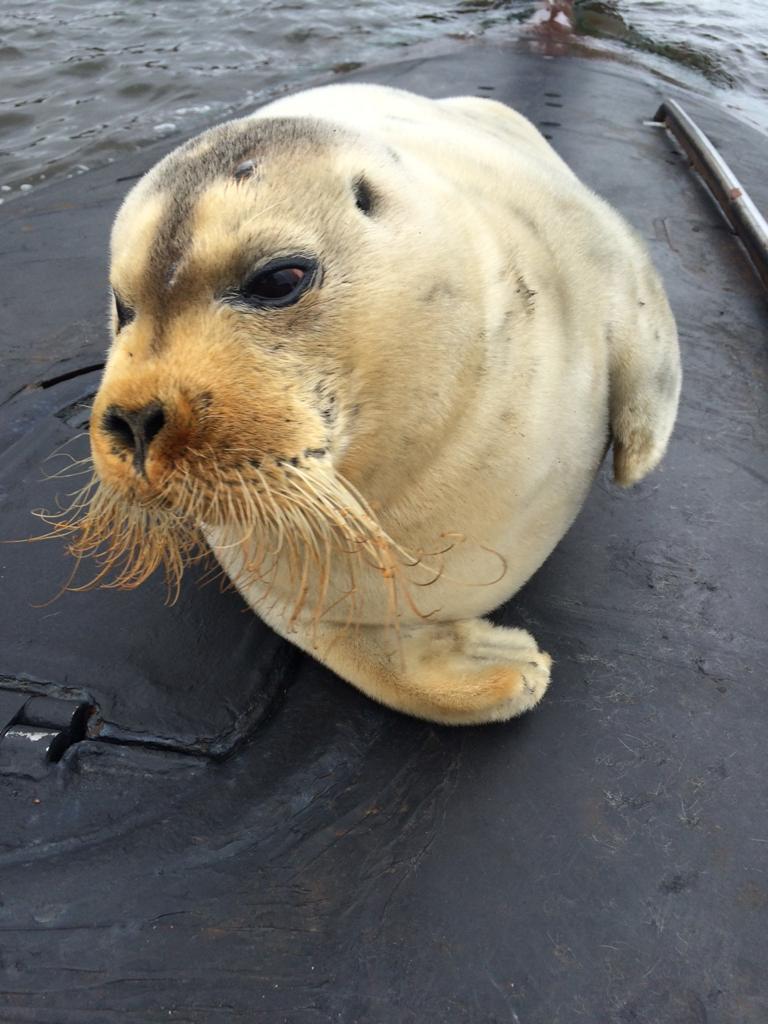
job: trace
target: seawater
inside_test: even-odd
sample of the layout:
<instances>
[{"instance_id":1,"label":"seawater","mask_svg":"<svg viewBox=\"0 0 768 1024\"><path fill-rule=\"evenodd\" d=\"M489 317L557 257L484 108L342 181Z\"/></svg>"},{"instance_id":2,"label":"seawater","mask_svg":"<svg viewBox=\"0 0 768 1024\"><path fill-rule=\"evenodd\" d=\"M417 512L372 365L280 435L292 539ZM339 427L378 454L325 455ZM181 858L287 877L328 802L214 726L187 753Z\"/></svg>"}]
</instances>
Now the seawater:
<instances>
[{"instance_id":1,"label":"seawater","mask_svg":"<svg viewBox=\"0 0 768 1024\"><path fill-rule=\"evenodd\" d=\"M768 4L754 0L703 0L677 3L660 0L455 0L447 2L321 0L272 0L268 2L172 0L81 0L6 0L0 12L0 202L52 179L80 173L163 137L173 140L257 105L278 89L327 76L342 78L351 70L464 46L477 39L514 43L522 49L566 47L596 51L640 65L715 98L735 114L768 133Z\"/></svg>"}]
</instances>

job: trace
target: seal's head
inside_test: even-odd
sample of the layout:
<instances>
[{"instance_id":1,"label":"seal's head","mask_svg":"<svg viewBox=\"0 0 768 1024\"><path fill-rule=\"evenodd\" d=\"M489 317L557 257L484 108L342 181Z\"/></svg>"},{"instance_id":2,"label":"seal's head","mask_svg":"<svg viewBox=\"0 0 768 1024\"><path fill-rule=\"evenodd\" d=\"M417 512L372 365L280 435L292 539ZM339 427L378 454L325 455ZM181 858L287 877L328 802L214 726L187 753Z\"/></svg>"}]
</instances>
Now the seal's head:
<instances>
[{"instance_id":1,"label":"seal's head","mask_svg":"<svg viewBox=\"0 0 768 1024\"><path fill-rule=\"evenodd\" d=\"M113 344L93 412L91 442L100 479L139 497L180 488L184 467L194 475L195 460L205 462L205 480L214 461L221 471L324 457L343 411L337 407L338 379L352 371L349 340L365 332L354 297L354 277L366 270L348 255L361 250L362 221L373 213L373 191L360 170L347 175L338 165L343 149L329 129L296 120L255 121L247 119L218 127L180 148L155 167L129 194L115 221L112 237Z\"/></svg>"},{"instance_id":2,"label":"seal's head","mask_svg":"<svg viewBox=\"0 0 768 1024\"><path fill-rule=\"evenodd\" d=\"M265 522L299 531L319 508L338 525L354 506L359 521L361 507L340 484L373 470L381 449L380 432L392 419L382 382L387 376L401 394L415 354L406 328L418 332L426 312L401 288L403 253L393 250L392 239L409 226L408 206L398 201L398 157L384 145L371 144L340 127L300 118L243 119L214 128L174 151L151 170L128 195L113 226L111 272L113 341L89 426L96 478L78 552L106 551L105 571L122 564L119 585L137 585L162 561L177 574L201 526L238 523L250 531ZM415 273L419 265L418 242L410 251Z\"/></svg>"}]
</instances>

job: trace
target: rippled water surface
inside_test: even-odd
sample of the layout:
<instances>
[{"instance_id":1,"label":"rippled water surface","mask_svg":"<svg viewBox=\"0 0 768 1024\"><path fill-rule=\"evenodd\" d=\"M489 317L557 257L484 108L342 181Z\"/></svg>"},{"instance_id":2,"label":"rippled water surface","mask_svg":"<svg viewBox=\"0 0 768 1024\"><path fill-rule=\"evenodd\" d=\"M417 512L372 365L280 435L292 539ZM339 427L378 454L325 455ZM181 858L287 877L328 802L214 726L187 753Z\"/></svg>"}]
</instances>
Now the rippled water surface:
<instances>
[{"instance_id":1,"label":"rippled water surface","mask_svg":"<svg viewBox=\"0 0 768 1024\"><path fill-rule=\"evenodd\" d=\"M279 87L334 73L340 76L360 66L391 61L463 45L475 38L517 42L523 49L540 47L544 21L561 11L550 32L570 45L608 51L714 96L740 116L768 132L768 4L754 0L670 2L663 0L564 0L557 5L525 0L456 0L452 2L305 0L198 2L194 0L97 0L78 2L4 0L0 14L0 199L7 199L46 180L81 172L159 138L181 136L254 105Z\"/></svg>"}]
</instances>

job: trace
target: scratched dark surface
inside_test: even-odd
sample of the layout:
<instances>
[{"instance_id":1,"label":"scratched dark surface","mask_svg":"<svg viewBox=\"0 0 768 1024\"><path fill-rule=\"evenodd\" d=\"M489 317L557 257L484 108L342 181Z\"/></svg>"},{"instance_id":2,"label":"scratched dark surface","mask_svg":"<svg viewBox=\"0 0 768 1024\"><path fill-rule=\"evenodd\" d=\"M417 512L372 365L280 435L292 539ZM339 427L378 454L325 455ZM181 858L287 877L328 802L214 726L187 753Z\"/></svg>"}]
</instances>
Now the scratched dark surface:
<instances>
[{"instance_id":1,"label":"scratched dark surface","mask_svg":"<svg viewBox=\"0 0 768 1024\"><path fill-rule=\"evenodd\" d=\"M270 634L234 598L188 583L180 605L164 609L159 585L132 594L71 595L39 608L63 580L66 561L55 544L0 548L0 676L7 687L83 695L98 704L105 731L75 745L36 779L7 763L0 777L0 1021L69 1024L242 1021L251 1024L575 1024L764 1024L768 1017L768 788L766 782L766 515L767 503L765 298L730 231L664 133L641 123L654 115L659 84L608 65L571 58L545 60L471 46L463 56L400 64L364 76L432 95L480 93L510 102L540 124L580 176L622 210L650 244L680 324L685 380L679 424L664 466L631 492L619 492L601 473L582 515L546 565L497 618L529 628L556 660L553 684L539 710L506 726L440 729L381 709ZM102 359L107 231L129 177L155 162L157 149L3 207L1 249L0 530L5 538L35 531L26 509L45 503L59 484L41 481L41 458L78 432L99 373L82 372ZM719 113L681 97L766 209L765 139ZM209 759L218 738L237 735L246 741L224 762ZM142 739L189 749L185 754L141 744Z\"/></svg>"}]
</instances>

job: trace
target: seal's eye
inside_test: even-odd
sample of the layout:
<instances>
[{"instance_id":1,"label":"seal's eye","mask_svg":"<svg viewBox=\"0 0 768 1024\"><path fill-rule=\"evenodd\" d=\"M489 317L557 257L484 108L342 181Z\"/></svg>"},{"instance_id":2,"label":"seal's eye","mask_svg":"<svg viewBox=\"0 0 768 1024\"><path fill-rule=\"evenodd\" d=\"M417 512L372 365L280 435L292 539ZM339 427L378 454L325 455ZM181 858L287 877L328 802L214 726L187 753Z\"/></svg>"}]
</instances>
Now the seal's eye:
<instances>
[{"instance_id":1,"label":"seal's eye","mask_svg":"<svg viewBox=\"0 0 768 1024\"><path fill-rule=\"evenodd\" d=\"M128 324L134 320L136 314L134 309L126 305L121 299L117 293L113 291L114 298L117 316L117 333L121 330Z\"/></svg>"},{"instance_id":2,"label":"seal's eye","mask_svg":"<svg viewBox=\"0 0 768 1024\"><path fill-rule=\"evenodd\" d=\"M294 258L270 264L249 278L237 293L237 297L253 306L262 307L282 307L294 304L312 283L316 275L316 263L303 258Z\"/></svg>"}]
</instances>

